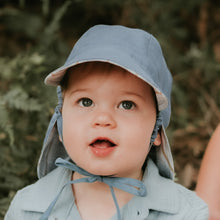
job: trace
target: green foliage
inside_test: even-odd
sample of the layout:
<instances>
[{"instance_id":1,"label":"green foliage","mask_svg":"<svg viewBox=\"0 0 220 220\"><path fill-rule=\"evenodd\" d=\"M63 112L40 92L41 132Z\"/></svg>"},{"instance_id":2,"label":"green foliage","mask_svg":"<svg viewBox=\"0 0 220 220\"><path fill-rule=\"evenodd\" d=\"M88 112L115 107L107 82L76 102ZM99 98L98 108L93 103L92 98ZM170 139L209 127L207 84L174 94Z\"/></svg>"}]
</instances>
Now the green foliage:
<instances>
[{"instance_id":1,"label":"green foliage","mask_svg":"<svg viewBox=\"0 0 220 220\"><path fill-rule=\"evenodd\" d=\"M219 34L215 31L219 24L216 19L218 1L194 0L190 1L172 0L168 1L160 0L156 1L146 0L111 0L107 1L95 0L70 0L60 1L56 0L28 1L10 1L4 0L0 9L0 153L0 220L4 215L10 201L17 190L36 180L36 166L46 129L56 103L56 95L55 88L45 86L43 80L48 73L63 64L63 63L76 40L86 29L95 24L101 23L110 24L120 24L131 27L142 28L154 34L161 44L169 67L174 77L174 82L172 98L172 118L168 132L176 159L177 173L182 171L178 167L184 167L186 160L180 165L181 158L180 149L184 151L185 157L193 152L192 140L196 135L201 142L195 142L200 146L199 153L194 155L197 160L193 165L197 168L207 141L210 135L220 119L220 80L219 75L220 71Z\"/></svg>"},{"instance_id":2,"label":"green foliage","mask_svg":"<svg viewBox=\"0 0 220 220\"><path fill-rule=\"evenodd\" d=\"M59 42L56 36L60 21L68 5L69 4L65 3L61 7L56 10L46 24L42 15L28 13L21 10L13 8L9 10L6 6L1 12L6 30L13 35L12 39L9 37L8 41L13 44L14 34L18 39L23 38L20 43L22 48L13 47L10 51L5 50L3 55L0 59L0 121L0 165L1 169L0 176L0 220L4 215L8 207L10 201L17 190L36 180L36 166L45 133L51 116L56 103L56 95L55 88L45 86L43 80L48 73L55 67L63 63L62 57L66 56L68 47L64 41Z\"/></svg>"}]
</instances>

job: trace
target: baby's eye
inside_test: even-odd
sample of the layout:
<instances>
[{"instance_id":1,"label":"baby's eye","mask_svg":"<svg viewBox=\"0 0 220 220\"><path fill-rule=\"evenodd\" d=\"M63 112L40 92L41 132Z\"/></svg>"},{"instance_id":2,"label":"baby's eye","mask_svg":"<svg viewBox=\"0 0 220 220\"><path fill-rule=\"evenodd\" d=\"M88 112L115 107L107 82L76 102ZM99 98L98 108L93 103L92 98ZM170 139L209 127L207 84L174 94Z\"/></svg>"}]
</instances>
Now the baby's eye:
<instances>
[{"instance_id":1,"label":"baby's eye","mask_svg":"<svg viewBox=\"0 0 220 220\"><path fill-rule=\"evenodd\" d=\"M91 99L87 98L81 98L78 102L80 106L85 107L90 107L94 105L93 101Z\"/></svg>"},{"instance_id":2,"label":"baby's eye","mask_svg":"<svg viewBox=\"0 0 220 220\"><path fill-rule=\"evenodd\" d=\"M119 108L124 108L122 109L128 110L132 109L136 107L135 103L131 101L123 101L119 104Z\"/></svg>"}]
</instances>

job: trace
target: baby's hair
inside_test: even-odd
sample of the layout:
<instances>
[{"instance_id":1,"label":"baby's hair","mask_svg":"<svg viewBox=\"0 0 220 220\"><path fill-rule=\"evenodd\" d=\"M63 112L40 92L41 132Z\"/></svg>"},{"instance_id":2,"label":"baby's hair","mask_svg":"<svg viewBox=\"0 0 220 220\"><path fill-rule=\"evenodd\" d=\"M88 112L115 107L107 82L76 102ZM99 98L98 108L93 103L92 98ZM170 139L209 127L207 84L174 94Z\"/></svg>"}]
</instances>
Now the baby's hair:
<instances>
[{"instance_id":1,"label":"baby's hair","mask_svg":"<svg viewBox=\"0 0 220 220\"><path fill-rule=\"evenodd\" d=\"M65 73L63 78L61 79L60 84L62 91L65 91L68 87L68 82L71 68L67 69L66 73Z\"/></svg>"},{"instance_id":2,"label":"baby's hair","mask_svg":"<svg viewBox=\"0 0 220 220\"><path fill-rule=\"evenodd\" d=\"M70 74L78 71L81 72L85 71L85 70L89 72L91 69L95 68L99 68L103 70L103 72L108 72L115 69L119 69L124 71L125 74L128 71L120 67L107 62L93 61L94 62L89 62L81 63L69 68L64 75L60 82L61 90L64 98L65 92L69 86L69 82Z\"/></svg>"},{"instance_id":3,"label":"baby's hair","mask_svg":"<svg viewBox=\"0 0 220 220\"><path fill-rule=\"evenodd\" d=\"M62 89L62 91L65 91L68 87L68 82L70 73L71 73L77 70L78 69L82 70L81 71L85 70L85 69L89 71L90 69L95 68L100 68L104 70L102 71L110 71L114 69L120 69L125 71L123 72L127 72L127 70L125 70L122 68L113 64L106 62L95 61L91 62L88 62L82 63L68 69L67 70L65 74L60 83L60 85Z\"/></svg>"}]
</instances>

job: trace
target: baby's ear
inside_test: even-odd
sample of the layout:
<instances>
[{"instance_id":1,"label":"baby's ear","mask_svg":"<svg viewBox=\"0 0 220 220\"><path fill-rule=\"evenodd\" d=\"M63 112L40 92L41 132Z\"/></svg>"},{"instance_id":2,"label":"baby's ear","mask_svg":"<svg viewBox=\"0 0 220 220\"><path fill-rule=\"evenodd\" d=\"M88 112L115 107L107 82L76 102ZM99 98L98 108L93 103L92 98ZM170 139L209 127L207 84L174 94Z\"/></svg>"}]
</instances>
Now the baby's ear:
<instances>
[{"instance_id":1,"label":"baby's ear","mask_svg":"<svg viewBox=\"0 0 220 220\"><path fill-rule=\"evenodd\" d=\"M62 140L59 134L59 141L62 142Z\"/></svg>"},{"instance_id":2,"label":"baby's ear","mask_svg":"<svg viewBox=\"0 0 220 220\"><path fill-rule=\"evenodd\" d=\"M157 136L154 141L153 144L153 145L158 146L160 146L162 141L161 140L161 136L159 131L157 135Z\"/></svg>"}]
</instances>

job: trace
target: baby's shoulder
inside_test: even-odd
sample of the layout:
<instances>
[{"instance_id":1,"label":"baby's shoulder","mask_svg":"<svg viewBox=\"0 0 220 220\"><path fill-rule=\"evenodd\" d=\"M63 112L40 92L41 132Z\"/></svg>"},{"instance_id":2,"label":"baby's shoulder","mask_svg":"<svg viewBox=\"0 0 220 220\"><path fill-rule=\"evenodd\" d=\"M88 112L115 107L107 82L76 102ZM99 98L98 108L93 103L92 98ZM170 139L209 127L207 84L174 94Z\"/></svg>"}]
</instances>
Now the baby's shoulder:
<instances>
[{"instance_id":1,"label":"baby's shoulder","mask_svg":"<svg viewBox=\"0 0 220 220\"><path fill-rule=\"evenodd\" d=\"M180 216L182 215L185 217L182 219L208 220L208 214L209 214L207 205L202 199L197 196L195 192L190 190L179 184L175 183L174 183L176 187L178 195L179 201L179 212Z\"/></svg>"},{"instance_id":2,"label":"baby's shoulder","mask_svg":"<svg viewBox=\"0 0 220 220\"><path fill-rule=\"evenodd\" d=\"M170 179L165 177L160 174L158 168L155 163L151 160L148 161L147 171L143 178L147 191L147 195L145 201L146 206L151 211L152 219L175 220L208 220L208 207L204 201L197 196L195 192L190 190Z\"/></svg>"},{"instance_id":3,"label":"baby's shoulder","mask_svg":"<svg viewBox=\"0 0 220 220\"><path fill-rule=\"evenodd\" d=\"M65 183L70 176L69 172L67 169L59 167L55 169L45 176L33 184L29 185L18 191L17 192L13 199L7 212L5 218L5 220L19 219L27 219L25 218L24 217L24 212L27 211L32 211L38 213L42 213L49 204L56 194L58 189ZM30 219L35 219L32 215Z\"/></svg>"},{"instance_id":4,"label":"baby's shoulder","mask_svg":"<svg viewBox=\"0 0 220 220\"><path fill-rule=\"evenodd\" d=\"M57 191L57 188L61 187L59 186L66 182L69 177L69 170L66 169L61 167L59 167L55 169L42 178L38 180L34 183L25 187L17 192L15 198L19 199L21 196L23 199L27 199L31 197L36 198L40 196L44 196L42 197L49 196L51 193L54 197L54 191Z\"/></svg>"}]
</instances>

